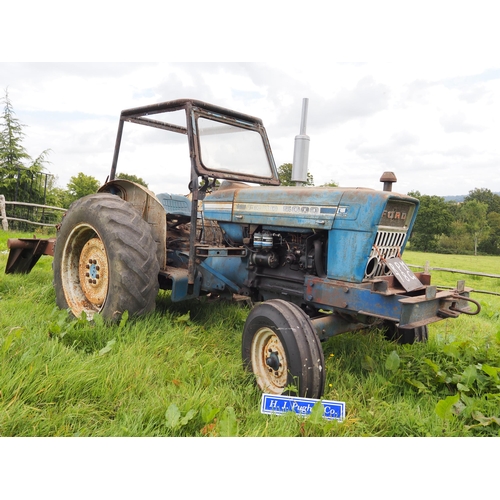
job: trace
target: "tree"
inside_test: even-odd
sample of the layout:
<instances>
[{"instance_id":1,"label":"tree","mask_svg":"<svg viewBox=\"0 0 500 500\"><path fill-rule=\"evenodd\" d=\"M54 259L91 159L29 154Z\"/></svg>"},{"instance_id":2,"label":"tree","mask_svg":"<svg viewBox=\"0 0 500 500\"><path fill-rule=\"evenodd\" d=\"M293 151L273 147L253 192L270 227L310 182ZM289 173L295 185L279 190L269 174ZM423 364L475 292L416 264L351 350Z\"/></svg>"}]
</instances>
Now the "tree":
<instances>
[{"instance_id":1,"label":"tree","mask_svg":"<svg viewBox=\"0 0 500 500\"><path fill-rule=\"evenodd\" d=\"M416 220L411 235L411 245L413 249L424 251L436 251L438 244L438 239L442 234L449 235L453 218L451 214L450 207L442 197L425 195L421 195L418 191L407 193L420 200L420 205Z\"/></svg>"},{"instance_id":2,"label":"tree","mask_svg":"<svg viewBox=\"0 0 500 500\"><path fill-rule=\"evenodd\" d=\"M278 169L278 176L280 180L282 186L294 186L296 182L292 182L292 163L283 163ZM314 186L313 177L308 171L307 176L307 181L304 185Z\"/></svg>"},{"instance_id":3,"label":"tree","mask_svg":"<svg viewBox=\"0 0 500 500\"><path fill-rule=\"evenodd\" d=\"M489 236L479 244L478 248L482 251L489 254L498 255L500 254L500 214L495 212L490 212L487 217L490 230Z\"/></svg>"},{"instance_id":4,"label":"tree","mask_svg":"<svg viewBox=\"0 0 500 500\"><path fill-rule=\"evenodd\" d=\"M473 252L474 247L472 239L468 237L466 228L464 222L456 218L452 223L448 234L439 236L439 243L436 252L456 254L469 254Z\"/></svg>"},{"instance_id":5,"label":"tree","mask_svg":"<svg viewBox=\"0 0 500 500\"><path fill-rule=\"evenodd\" d=\"M51 186L47 194L46 201L46 205L59 207L64 208L68 208L74 199L66 189L59 187Z\"/></svg>"},{"instance_id":6,"label":"tree","mask_svg":"<svg viewBox=\"0 0 500 500\"><path fill-rule=\"evenodd\" d=\"M148 188L148 184L141 178L131 174L121 173L120 173L115 177L118 179L123 179L131 181L141 185L147 188Z\"/></svg>"},{"instance_id":7,"label":"tree","mask_svg":"<svg viewBox=\"0 0 500 500\"><path fill-rule=\"evenodd\" d=\"M479 242L487 237L489 233L489 227L487 217L488 204L481 202L474 199L463 204L461 208L461 216L465 225L466 231L472 236L474 243L474 255L477 255L477 250Z\"/></svg>"},{"instance_id":8,"label":"tree","mask_svg":"<svg viewBox=\"0 0 500 500\"><path fill-rule=\"evenodd\" d=\"M24 167L23 161L31 159L25 148L23 147L22 142L25 135L22 129L23 126L15 116L14 110L9 98L7 90L3 99L4 109L2 117L4 125L0 133L0 166L4 168L11 168Z\"/></svg>"},{"instance_id":9,"label":"tree","mask_svg":"<svg viewBox=\"0 0 500 500\"><path fill-rule=\"evenodd\" d=\"M487 204L487 213L493 212L500 213L500 196L494 193L490 190L486 188L475 188L474 190L470 191L467 197L465 197L464 202L467 202L475 200L479 202Z\"/></svg>"},{"instance_id":10,"label":"tree","mask_svg":"<svg viewBox=\"0 0 500 500\"><path fill-rule=\"evenodd\" d=\"M71 177L69 183L67 184L67 188L69 196L67 201L68 205L80 198L90 194L96 193L99 189L100 185L99 181L95 178L87 175L81 172L76 176Z\"/></svg>"},{"instance_id":11,"label":"tree","mask_svg":"<svg viewBox=\"0 0 500 500\"><path fill-rule=\"evenodd\" d=\"M468 196L465 198L465 202L476 201L483 203L487 205L487 219L489 227L488 235L483 235L481 239L478 243L478 250L489 254L500 255L500 229L499 225L500 217L500 196L485 188L475 188L474 190L470 191Z\"/></svg>"},{"instance_id":12,"label":"tree","mask_svg":"<svg viewBox=\"0 0 500 500\"><path fill-rule=\"evenodd\" d=\"M339 187L339 185L336 181L330 180L330 182L322 184L321 187Z\"/></svg>"},{"instance_id":13,"label":"tree","mask_svg":"<svg viewBox=\"0 0 500 500\"><path fill-rule=\"evenodd\" d=\"M487 216L487 220L489 228L489 232L488 236L481 240L478 245L478 250L483 253L493 255L500 255L500 214L495 212L490 212Z\"/></svg>"},{"instance_id":14,"label":"tree","mask_svg":"<svg viewBox=\"0 0 500 500\"><path fill-rule=\"evenodd\" d=\"M21 122L16 117L7 89L3 101L4 107L2 117L3 125L0 131L0 190L8 200L21 200L31 202L40 202L43 198L43 188L38 180L45 167L49 150L43 151L34 161L24 147L22 143L25 136Z\"/></svg>"}]
</instances>

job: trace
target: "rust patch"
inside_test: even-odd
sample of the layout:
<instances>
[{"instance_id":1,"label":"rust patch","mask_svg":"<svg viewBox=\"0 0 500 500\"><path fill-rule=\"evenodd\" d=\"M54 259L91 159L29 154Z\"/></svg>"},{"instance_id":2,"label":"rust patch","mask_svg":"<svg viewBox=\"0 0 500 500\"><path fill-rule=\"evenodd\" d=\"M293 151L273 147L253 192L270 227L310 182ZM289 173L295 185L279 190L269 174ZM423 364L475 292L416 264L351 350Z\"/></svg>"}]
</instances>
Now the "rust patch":
<instances>
[{"instance_id":1,"label":"rust patch","mask_svg":"<svg viewBox=\"0 0 500 500\"><path fill-rule=\"evenodd\" d=\"M101 240L97 237L89 240L84 246L80 255L79 264L79 275L80 283L83 293L90 303L98 307L102 305L107 297L109 278L108 262L105 248Z\"/></svg>"},{"instance_id":2,"label":"rust patch","mask_svg":"<svg viewBox=\"0 0 500 500\"><path fill-rule=\"evenodd\" d=\"M54 256L55 238L45 239L29 238L13 239L7 240L7 245L10 250L5 272L7 274L28 274L32 269L42 255Z\"/></svg>"}]
</instances>

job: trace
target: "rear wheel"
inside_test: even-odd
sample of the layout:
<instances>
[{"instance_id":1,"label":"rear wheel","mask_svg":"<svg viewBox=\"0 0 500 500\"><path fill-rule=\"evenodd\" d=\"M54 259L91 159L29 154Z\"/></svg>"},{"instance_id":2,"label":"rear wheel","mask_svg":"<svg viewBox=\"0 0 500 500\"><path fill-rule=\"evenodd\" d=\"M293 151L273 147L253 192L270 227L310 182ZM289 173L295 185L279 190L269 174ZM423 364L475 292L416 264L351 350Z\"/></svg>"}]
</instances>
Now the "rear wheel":
<instances>
[{"instance_id":1,"label":"rear wheel","mask_svg":"<svg viewBox=\"0 0 500 500\"><path fill-rule=\"evenodd\" d=\"M247 318L243 332L242 347L242 356L245 367L255 374L257 384L262 391L271 394L283 394L288 386L296 386L299 397L320 398L323 394L325 378L324 359L321 343L307 314L295 304L277 299L262 303L254 307Z\"/></svg>"},{"instance_id":2,"label":"rear wheel","mask_svg":"<svg viewBox=\"0 0 500 500\"><path fill-rule=\"evenodd\" d=\"M395 341L400 344L412 344L416 342L427 342L428 338L428 326L426 325L414 328L407 329L403 328L399 328L397 324L388 322L383 325L386 330L385 336L388 340Z\"/></svg>"},{"instance_id":3,"label":"rear wheel","mask_svg":"<svg viewBox=\"0 0 500 500\"><path fill-rule=\"evenodd\" d=\"M70 208L63 219L56 241L53 265L57 306L61 308L69 308L75 316L80 316L83 311L90 318L96 313L100 313L105 319L118 320L125 311L132 315L144 314L154 309L156 296L158 291L158 278L159 266L156 255L156 246L149 225L131 205L120 198L109 194L94 194L77 200Z\"/></svg>"}]
</instances>

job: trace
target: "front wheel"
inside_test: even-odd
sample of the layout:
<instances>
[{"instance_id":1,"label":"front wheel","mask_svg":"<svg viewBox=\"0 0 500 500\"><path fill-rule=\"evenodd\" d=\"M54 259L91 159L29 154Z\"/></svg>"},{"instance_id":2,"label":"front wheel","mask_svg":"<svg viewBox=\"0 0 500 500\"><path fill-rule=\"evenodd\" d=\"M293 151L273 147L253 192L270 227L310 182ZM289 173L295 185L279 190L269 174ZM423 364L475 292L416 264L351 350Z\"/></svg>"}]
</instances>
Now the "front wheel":
<instances>
[{"instance_id":1,"label":"front wheel","mask_svg":"<svg viewBox=\"0 0 500 500\"><path fill-rule=\"evenodd\" d=\"M323 393L325 380L324 359L321 343L307 314L295 304L277 299L262 303L254 307L247 318L243 332L242 347L242 356L245 368L255 374L257 384L262 391L271 394L281 394L286 391L292 386L296 387L299 396L319 399Z\"/></svg>"},{"instance_id":2,"label":"front wheel","mask_svg":"<svg viewBox=\"0 0 500 500\"><path fill-rule=\"evenodd\" d=\"M158 286L159 265L156 255L156 245L149 225L131 205L117 196L102 193L87 196L74 202L63 219L56 241L53 264L56 301L59 308L68 309L78 318L84 311L89 319L96 313L101 314L105 319L118 320L125 311L132 315L144 314L154 309Z\"/></svg>"}]
</instances>

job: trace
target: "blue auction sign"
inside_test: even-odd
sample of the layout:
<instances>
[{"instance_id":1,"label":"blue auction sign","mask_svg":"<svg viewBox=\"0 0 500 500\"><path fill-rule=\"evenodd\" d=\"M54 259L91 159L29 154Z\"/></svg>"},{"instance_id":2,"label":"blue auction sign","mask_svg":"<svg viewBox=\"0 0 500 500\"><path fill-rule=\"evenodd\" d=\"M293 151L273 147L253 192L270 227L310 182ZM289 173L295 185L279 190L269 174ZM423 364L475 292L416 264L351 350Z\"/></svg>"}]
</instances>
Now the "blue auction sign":
<instances>
[{"instance_id":1,"label":"blue auction sign","mask_svg":"<svg viewBox=\"0 0 500 500\"><path fill-rule=\"evenodd\" d=\"M342 421L345 417L345 402L340 402L297 397L278 395L262 394L261 413L266 414L283 414L291 411L303 416L309 416L315 404L320 401L324 408L323 418L330 420L337 420Z\"/></svg>"}]
</instances>

